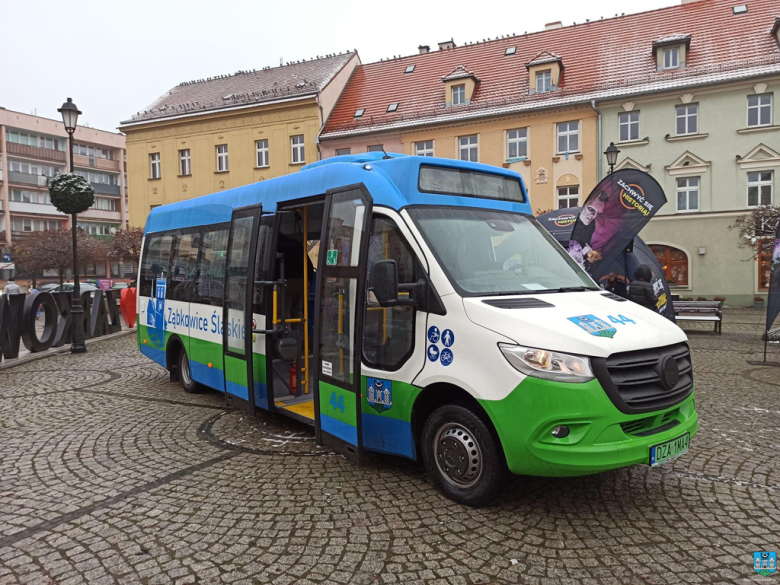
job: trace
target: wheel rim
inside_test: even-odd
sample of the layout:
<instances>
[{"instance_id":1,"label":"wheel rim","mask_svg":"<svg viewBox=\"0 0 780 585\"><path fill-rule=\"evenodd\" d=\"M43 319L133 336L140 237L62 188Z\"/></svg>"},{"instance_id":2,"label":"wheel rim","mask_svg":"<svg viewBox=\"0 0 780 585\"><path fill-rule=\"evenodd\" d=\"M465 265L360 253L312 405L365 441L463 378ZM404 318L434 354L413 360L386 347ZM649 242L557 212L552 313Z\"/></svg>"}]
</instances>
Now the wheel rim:
<instances>
[{"instance_id":1,"label":"wheel rim","mask_svg":"<svg viewBox=\"0 0 780 585\"><path fill-rule=\"evenodd\" d=\"M434 454L439 471L444 478L452 484L461 488L467 488L476 484L480 478L483 470L483 459L480 447L472 432L462 425L455 423L448 423L439 428L436 434L434 446Z\"/></svg>"},{"instance_id":2,"label":"wheel rim","mask_svg":"<svg viewBox=\"0 0 780 585\"><path fill-rule=\"evenodd\" d=\"M188 358L184 353L181 361L180 374L184 385L187 386L191 385L192 381Z\"/></svg>"}]
</instances>

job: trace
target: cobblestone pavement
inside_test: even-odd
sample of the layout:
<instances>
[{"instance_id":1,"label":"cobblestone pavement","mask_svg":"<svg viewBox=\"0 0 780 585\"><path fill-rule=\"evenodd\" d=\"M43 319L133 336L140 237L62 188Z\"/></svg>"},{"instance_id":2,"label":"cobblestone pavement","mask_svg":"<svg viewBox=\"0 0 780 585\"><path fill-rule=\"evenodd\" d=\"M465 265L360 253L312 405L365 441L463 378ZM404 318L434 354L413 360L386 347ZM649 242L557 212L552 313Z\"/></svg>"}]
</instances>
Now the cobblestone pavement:
<instances>
[{"instance_id":1,"label":"cobblestone pavement","mask_svg":"<svg viewBox=\"0 0 780 585\"><path fill-rule=\"evenodd\" d=\"M777 455L780 445L780 369L748 365L747 359L760 359L762 347L756 311L728 311L722 337L691 326L701 430L687 455L657 470L641 466L578 479L514 478L502 498L489 508L468 509L442 498L427 482L417 463L376 455L362 469L316 446L309 428L266 414L253 419L225 408L218 394L188 395L167 379L166 372L137 353L132 335L93 343L85 356L56 355L0 372L0 584L219 583L391 583L418 584L539 583L639 583L772 582L780 576L761 577L752 571L752 552L780 549L780 476ZM774 346L770 358L780 362L780 346Z\"/></svg>"}]
</instances>

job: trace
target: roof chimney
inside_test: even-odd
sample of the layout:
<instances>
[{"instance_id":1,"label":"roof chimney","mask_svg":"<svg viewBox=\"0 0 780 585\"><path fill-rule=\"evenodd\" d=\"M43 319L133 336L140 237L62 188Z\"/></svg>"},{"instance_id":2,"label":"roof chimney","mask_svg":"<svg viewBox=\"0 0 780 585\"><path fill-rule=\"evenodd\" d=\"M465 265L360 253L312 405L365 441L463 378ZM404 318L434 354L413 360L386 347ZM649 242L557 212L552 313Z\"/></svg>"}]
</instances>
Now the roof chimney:
<instances>
[{"instance_id":1,"label":"roof chimney","mask_svg":"<svg viewBox=\"0 0 780 585\"><path fill-rule=\"evenodd\" d=\"M560 21L557 21L545 24L545 30L551 30L555 29L562 28L562 22Z\"/></svg>"},{"instance_id":2,"label":"roof chimney","mask_svg":"<svg viewBox=\"0 0 780 585\"><path fill-rule=\"evenodd\" d=\"M440 42L438 44L439 50L444 50L454 48L456 45L453 39L448 40L450 41Z\"/></svg>"},{"instance_id":3,"label":"roof chimney","mask_svg":"<svg viewBox=\"0 0 780 585\"><path fill-rule=\"evenodd\" d=\"M430 47L427 45L419 45L418 48L419 54L423 54L431 52L430 51Z\"/></svg>"}]
</instances>

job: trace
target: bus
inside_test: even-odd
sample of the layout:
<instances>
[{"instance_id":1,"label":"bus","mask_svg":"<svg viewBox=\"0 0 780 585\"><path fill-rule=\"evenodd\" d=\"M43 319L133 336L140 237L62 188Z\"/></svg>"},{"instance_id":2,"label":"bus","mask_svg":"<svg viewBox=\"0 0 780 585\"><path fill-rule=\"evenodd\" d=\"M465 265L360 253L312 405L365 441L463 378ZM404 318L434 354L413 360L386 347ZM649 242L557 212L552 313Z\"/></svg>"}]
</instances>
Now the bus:
<instances>
[{"instance_id":1,"label":"bus","mask_svg":"<svg viewBox=\"0 0 780 585\"><path fill-rule=\"evenodd\" d=\"M659 465L686 452L698 428L690 353L685 334L666 318L600 289L534 218L525 185L518 173L478 163L374 152L328 159L302 167L301 172L151 209L146 225L138 283L138 347L191 393L204 386L223 393L226 405L249 412L272 411L314 427L316 442L360 464L369 451L421 460L434 485L450 499L473 507L491 501L505 484L509 473L553 477L586 475L633 465Z\"/></svg>"}]
</instances>

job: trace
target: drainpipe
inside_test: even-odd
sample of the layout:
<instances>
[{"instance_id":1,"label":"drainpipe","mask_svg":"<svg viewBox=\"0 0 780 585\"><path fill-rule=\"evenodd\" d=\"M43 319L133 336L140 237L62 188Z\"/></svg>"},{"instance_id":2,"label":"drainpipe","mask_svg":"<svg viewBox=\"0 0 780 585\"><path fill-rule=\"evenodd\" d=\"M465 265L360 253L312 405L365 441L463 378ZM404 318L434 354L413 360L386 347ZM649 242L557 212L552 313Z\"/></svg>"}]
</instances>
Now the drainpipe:
<instances>
[{"instance_id":1,"label":"drainpipe","mask_svg":"<svg viewBox=\"0 0 780 585\"><path fill-rule=\"evenodd\" d=\"M602 177L602 154L601 150L602 138L602 115L600 110L596 108L596 103L595 99L591 101L591 106L594 111L598 114L597 127L597 139L598 143L597 147L598 157L597 179L597 183L601 181Z\"/></svg>"}]
</instances>

